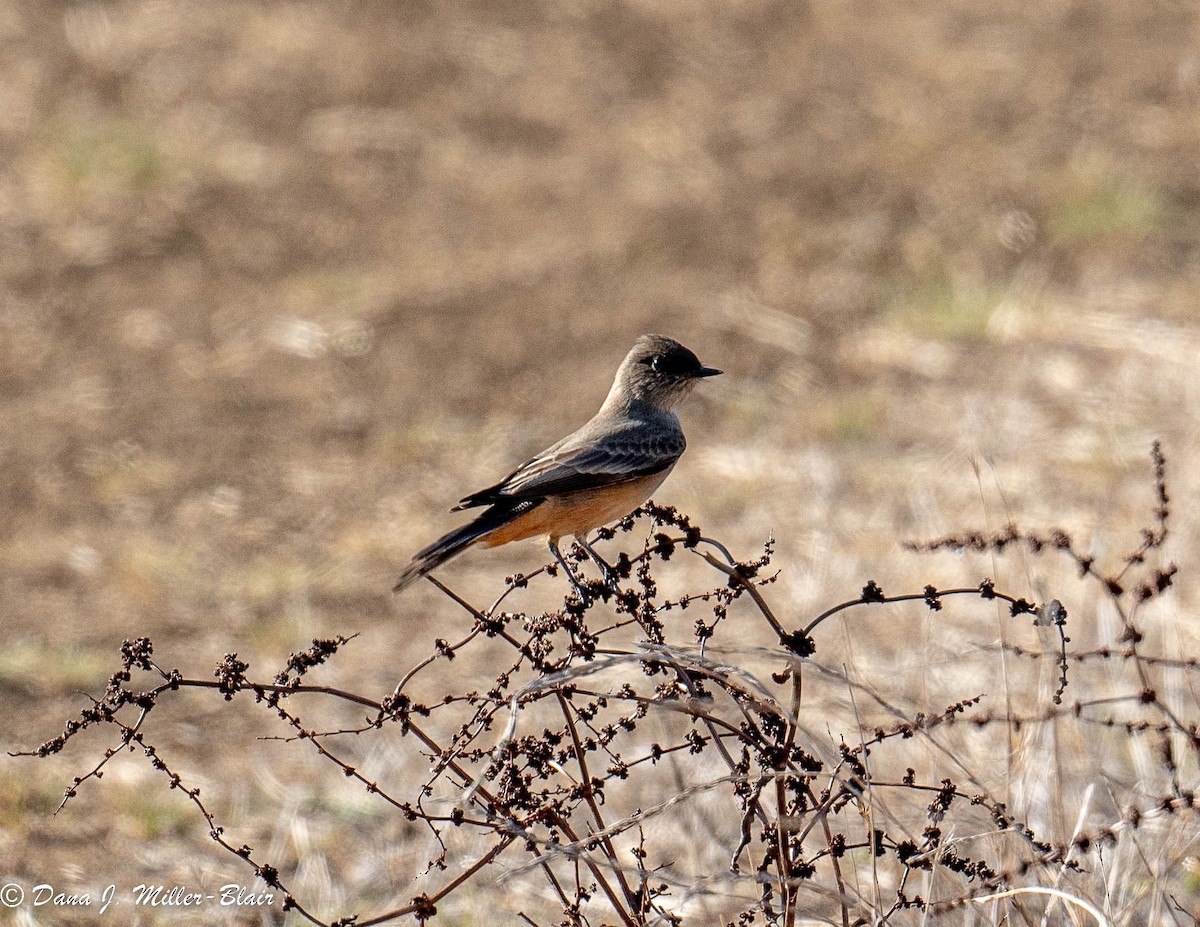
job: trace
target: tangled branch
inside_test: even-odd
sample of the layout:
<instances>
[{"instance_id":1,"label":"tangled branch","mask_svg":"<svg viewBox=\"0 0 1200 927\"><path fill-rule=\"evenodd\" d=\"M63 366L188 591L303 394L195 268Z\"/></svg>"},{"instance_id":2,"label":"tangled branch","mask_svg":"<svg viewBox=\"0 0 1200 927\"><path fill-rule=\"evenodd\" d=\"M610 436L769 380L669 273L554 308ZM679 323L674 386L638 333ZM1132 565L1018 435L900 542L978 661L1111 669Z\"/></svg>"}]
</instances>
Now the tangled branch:
<instances>
[{"instance_id":1,"label":"tangled branch","mask_svg":"<svg viewBox=\"0 0 1200 927\"><path fill-rule=\"evenodd\" d=\"M1030 882L1082 871L1085 854L1157 819L1195 814L1196 796L1182 784L1176 744L1200 755L1200 727L1154 685L1155 672L1195 673L1199 662L1143 653L1142 611L1172 584L1177 567L1148 565L1169 534L1165 460L1154 445L1154 520L1116 570L1105 573L1065 531L965 532L909 546L913 551L1057 552L1072 560L1082 581L1097 582L1123 621L1119 640L1098 649L1071 651L1067 609L1056 599L1038 605L985 579L975 585L888 594L869 581L857 596L803 620L781 617L766 595L773 581L771 540L756 558L739 561L675 509L648 504L600 536L603 541L631 537L638 525L650 524L643 540L615 557L619 592L594 581L585 600L573 592L552 612L505 611L505 605L533 585L554 583L554 566L511 577L490 607L478 607L432 576L430 580L471 624L456 641L439 639L384 693L371 695L310 681L354 636L317 640L265 679L232 652L205 678L161 666L147 637L126 641L108 686L53 738L21 756L44 757L62 752L83 730L110 728L116 741L66 789L60 811L119 756L137 752L197 809L212 840L243 862L303 918L322 927L364 927L411 915L422 923L434 918L442 901L506 860L510 875L544 879L567 926L614 918L624 925L680 924L697 899L709 899L730 924L795 924L801 915L847 926L935 916L986 899L1022 905L1024 895L1074 898L1057 888L1031 889ZM458 875L377 913L331 916L315 911L285 884L282 864L235 840L151 738L151 720L158 706L185 689L213 691L228 703L250 700L275 715L286 741L302 744L396 814L427 829L439 851L424 871L440 873L453 853ZM1055 634L1053 649L1007 644L980 647L986 659L1009 657L1057 666L1058 683L1048 703L1024 713L992 710L977 691L934 711L911 713L893 704L886 677L864 683L821 661L822 633L833 616L918 603L939 616L954 602L1004 604L1009 618ZM933 775L951 729L968 736L1065 722L1115 728L1154 739L1170 789L1150 803L1130 792L1115 821L1056 838L1036 832L974 775ZM397 787L365 773L353 760L354 744L385 728L400 732L426 770L423 782ZM682 809L703 807L712 832L690 834L727 862L707 871L691 871L674 860L681 852L679 829L666 826ZM660 578L680 556L694 556L718 576L717 584L673 599L660 595ZM1094 696L1082 671L1117 658L1135 667L1139 686L1119 695ZM360 720L326 730L304 724L296 706L306 698L347 706ZM851 698L856 721L831 741L822 706L839 691ZM484 649L493 675L440 674L437 667ZM867 725L854 699L863 695L892 721ZM450 833L470 834L471 857L446 841ZM689 628L671 617L689 609L699 613ZM585 552L576 548L570 558L582 571Z\"/></svg>"}]
</instances>

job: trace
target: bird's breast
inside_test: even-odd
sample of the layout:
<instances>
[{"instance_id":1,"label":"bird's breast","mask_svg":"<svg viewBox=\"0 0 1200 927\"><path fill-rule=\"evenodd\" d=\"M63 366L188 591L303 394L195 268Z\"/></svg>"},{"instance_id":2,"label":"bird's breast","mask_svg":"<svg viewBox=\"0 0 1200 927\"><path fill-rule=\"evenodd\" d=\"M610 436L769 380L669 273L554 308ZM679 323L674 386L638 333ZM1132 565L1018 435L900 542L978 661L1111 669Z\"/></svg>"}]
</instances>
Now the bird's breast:
<instances>
[{"instance_id":1,"label":"bird's breast","mask_svg":"<svg viewBox=\"0 0 1200 927\"><path fill-rule=\"evenodd\" d=\"M673 464L663 470L650 475L594 489L547 497L542 503L485 536L480 542L489 547L538 536L547 536L556 541L562 537L586 534L595 528L612 523L626 516L649 498L671 471Z\"/></svg>"}]
</instances>

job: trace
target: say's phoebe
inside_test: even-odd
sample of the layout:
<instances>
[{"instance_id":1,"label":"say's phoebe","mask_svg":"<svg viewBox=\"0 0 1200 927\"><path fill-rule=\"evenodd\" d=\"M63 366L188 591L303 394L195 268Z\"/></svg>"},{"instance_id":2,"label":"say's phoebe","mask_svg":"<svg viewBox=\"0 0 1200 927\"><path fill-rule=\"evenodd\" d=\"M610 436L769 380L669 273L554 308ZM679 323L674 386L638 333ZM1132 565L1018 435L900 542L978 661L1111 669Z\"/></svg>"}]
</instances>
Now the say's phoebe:
<instances>
[{"instance_id":1,"label":"say's phoebe","mask_svg":"<svg viewBox=\"0 0 1200 927\"><path fill-rule=\"evenodd\" d=\"M599 411L585 425L517 468L497 484L464 497L451 511L488 506L476 519L442 537L416 554L397 580L394 591L401 590L477 542L492 546L546 534L550 551L583 599L588 597L558 548L559 539L570 534L603 572L607 586L614 589L617 581L611 567L596 554L585 538L592 529L618 520L637 508L663 482L685 449L685 440L675 407L699 380L722 372L702 365L694 353L672 339L648 333L640 337L620 365L611 388Z\"/></svg>"}]
</instances>

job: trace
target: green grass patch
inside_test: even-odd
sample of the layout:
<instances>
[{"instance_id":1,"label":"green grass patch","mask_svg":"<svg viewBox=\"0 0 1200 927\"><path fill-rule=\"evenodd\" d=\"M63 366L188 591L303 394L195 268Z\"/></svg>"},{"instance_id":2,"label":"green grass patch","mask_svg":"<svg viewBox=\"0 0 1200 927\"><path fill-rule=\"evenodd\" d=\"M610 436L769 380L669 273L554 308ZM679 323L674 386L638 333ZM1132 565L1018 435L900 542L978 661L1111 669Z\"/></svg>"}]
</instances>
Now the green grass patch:
<instances>
[{"instance_id":1,"label":"green grass patch","mask_svg":"<svg viewBox=\"0 0 1200 927\"><path fill-rule=\"evenodd\" d=\"M73 190L82 193L118 193L142 191L159 183L167 173L167 162L161 147L150 128L131 122L115 120L92 126L66 128L51 147L60 178Z\"/></svg>"},{"instance_id":2,"label":"green grass patch","mask_svg":"<svg viewBox=\"0 0 1200 927\"><path fill-rule=\"evenodd\" d=\"M126 790L122 810L138 831L141 837L151 840L169 836L184 836L198 831L198 817L194 807L174 792L154 789L139 788Z\"/></svg>"},{"instance_id":3,"label":"green grass patch","mask_svg":"<svg viewBox=\"0 0 1200 927\"><path fill-rule=\"evenodd\" d=\"M1052 240L1063 243L1077 243L1112 237L1140 237L1160 227L1164 221L1166 210L1165 202L1159 193L1136 184L1118 183L1102 183L1080 192L1062 201L1049 219L1048 228Z\"/></svg>"},{"instance_id":4,"label":"green grass patch","mask_svg":"<svg viewBox=\"0 0 1200 927\"><path fill-rule=\"evenodd\" d=\"M50 777L32 774L32 768L27 766L23 772L11 772L0 776L0 830L16 830L27 827L32 816L41 819L51 816L62 800L63 784Z\"/></svg>"},{"instance_id":5,"label":"green grass patch","mask_svg":"<svg viewBox=\"0 0 1200 927\"><path fill-rule=\"evenodd\" d=\"M995 294L982 287L959 286L944 276L919 286L902 297L892 315L895 322L918 337L952 341L983 340L988 337L988 327L992 313L999 301Z\"/></svg>"},{"instance_id":6,"label":"green grass patch","mask_svg":"<svg viewBox=\"0 0 1200 927\"><path fill-rule=\"evenodd\" d=\"M103 690L114 667L108 654L86 651L70 647L62 648L40 641L24 640L8 644L0 650L0 686L17 688L46 694Z\"/></svg>"},{"instance_id":7,"label":"green grass patch","mask_svg":"<svg viewBox=\"0 0 1200 927\"><path fill-rule=\"evenodd\" d=\"M884 406L875 396L863 393L858 393L844 397L830 403L819 430L824 438L836 442L853 442L867 439L876 433L883 421L884 415Z\"/></svg>"}]
</instances>

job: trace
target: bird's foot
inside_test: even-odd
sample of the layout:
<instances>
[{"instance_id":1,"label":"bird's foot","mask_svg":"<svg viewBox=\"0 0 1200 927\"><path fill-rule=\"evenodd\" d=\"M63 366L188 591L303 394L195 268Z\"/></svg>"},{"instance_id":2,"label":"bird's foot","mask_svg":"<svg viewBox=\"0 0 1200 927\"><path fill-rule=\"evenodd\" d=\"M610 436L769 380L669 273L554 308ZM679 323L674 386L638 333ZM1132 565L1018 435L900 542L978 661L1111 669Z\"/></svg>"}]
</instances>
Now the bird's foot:
<instances>
[{"instance_id":1,"label":"bird's foot","mask_svg":"<svg viewBox=\"0 0 1200 927\"><path fill-rule=\"evenodd\" d=\"M613 595L619 595L621 591L620 584L620 578L616 570L595 551L584 537L577 535L576 539L585 554L595 563L603 578L603 582L598 592L605 602Z\"/></svg>"},{"instance_id":2,"label":"bird's foot","mask_svg":"<svg viewBox=\"0 0 1200 927\"><path fill-rule=\"evenodd\" d=\"M621 591L620 584L620 578L614 569L606 563L602 562L599 566L603 578L602 597L606 602L612 596L619 595Z\"/></svg>"},{"instance_id":3,"label":"bird's foot","mask_svg":"<svg viewBox=\"0 0 1200 927\"><path fill-rule=\"evenodd\" d=\"M590 580L577 577L573 574L568 574L573 592L568 597L568 602L573 604L576 609L586 610L601 601L608 602L612 597L621 595L621 590L617 584L615 575L611 577L606 577L604 581L596 579Z\"/></svg>"},{"instance_id":4,"label":"bird's foot","mask_svg":"<svg viewBox=\"0 0 1200 927\"><path fill-rule=\"evenodd\" d=\"M572 616L582 621L591 608L598 603L599 597L592 587L599 584L583 584L579 586L573 586L563 600L562 610L565 615Z\"/></svg>"}]
</instances>

